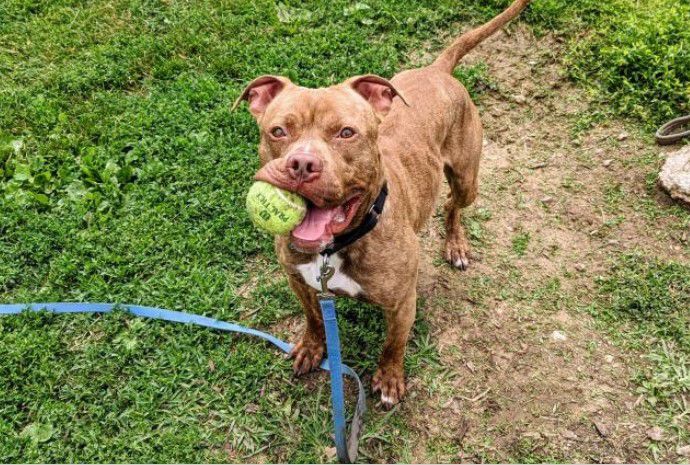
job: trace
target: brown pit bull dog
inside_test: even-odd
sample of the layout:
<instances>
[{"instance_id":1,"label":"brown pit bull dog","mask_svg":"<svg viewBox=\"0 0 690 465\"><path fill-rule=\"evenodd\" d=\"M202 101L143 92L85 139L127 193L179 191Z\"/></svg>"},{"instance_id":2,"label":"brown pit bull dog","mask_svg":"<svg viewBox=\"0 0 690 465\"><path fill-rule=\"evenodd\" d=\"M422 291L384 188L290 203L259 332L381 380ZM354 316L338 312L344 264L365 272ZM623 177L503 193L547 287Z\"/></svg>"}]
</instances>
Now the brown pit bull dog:
<instances>
[{"instance_id":1,"label":"brown pit bull dog","mask_svg":"<svg viewBox=\"0 0 690 465\"><path fill-rule=\"evenodd\" d=\"M428 67L401 72L389 81L374 75L358 76L328 88L310 89L297 86L285 77L261 76L250 83L234 105L245 99L261 130L259 149L261 167L255 178L302 195L308 202L308 214L288 237L275 237L276 253L306 314L306 329L292 352L295 374L302 374L317 368L324 354L324 331L317 296L323 251L332 252L339 239L368 233L329 257L336 274L327 282L330 291L372 302L382 307L387 324L387 335L377 371L373 379L373 391L380 391L384 407L395 405L405 394L403 360L408 337L415 318L419 247L417 234L433 212L444 173L451 189L446 205L444 258L453 266L463 270L469 265L469 245L460 221L462 209L473 202L477 194L477 179L483 136L479 115L465 88L451 75L460 58L519 14L531 0L518 0L488 23L461 36ZM386 201L379 216L371 207Z\"/></svg>"}]
</instances>

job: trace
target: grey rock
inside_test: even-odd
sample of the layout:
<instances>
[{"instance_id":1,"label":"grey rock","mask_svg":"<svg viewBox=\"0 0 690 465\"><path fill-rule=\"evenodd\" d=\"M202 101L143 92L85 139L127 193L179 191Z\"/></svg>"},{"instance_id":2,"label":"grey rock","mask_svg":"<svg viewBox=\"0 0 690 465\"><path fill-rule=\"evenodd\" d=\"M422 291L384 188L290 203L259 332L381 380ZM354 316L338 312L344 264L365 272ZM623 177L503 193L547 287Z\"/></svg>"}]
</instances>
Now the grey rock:
<instances>
[{"instance_id":1,"label":"grey rock","mask_svg":"<svg viewBox=\"0 0 690 465\"><path fill-rule=\"evenodd\" d=\"M673 198L690 204L690 144L676 152L669 154L659 174L659 183L669 194Z\"/></svg>"}]
</instances>

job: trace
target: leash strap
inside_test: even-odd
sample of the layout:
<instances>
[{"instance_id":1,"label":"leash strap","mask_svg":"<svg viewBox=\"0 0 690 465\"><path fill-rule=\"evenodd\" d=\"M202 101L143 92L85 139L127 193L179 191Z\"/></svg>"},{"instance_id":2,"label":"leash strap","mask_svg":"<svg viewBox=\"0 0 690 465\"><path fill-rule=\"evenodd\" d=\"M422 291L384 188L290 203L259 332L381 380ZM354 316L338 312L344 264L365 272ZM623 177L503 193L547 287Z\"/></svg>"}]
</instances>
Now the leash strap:
<instances>
[{"instance_id":1,"label":"leash strap","mask_svg":"<svg viewBox=\"0 0 690 465\"><path fill-rule=\"evenodd\" d=\"M362 417L366 409L365 391L361 381L355 371L341 362L339 337L333 300L329 299L326 307L331 309L323 313L326 326L327 347L329 358L322 361L320 368L331 372L331 389L337 453L340 460L345 463L351 463L356 459L358 442L362 424ZM119 309L139 317L201 326L222 331L251 335L269 342L285 353L290 353L293 345L265 332L199 315L157 308L134 305L103 303L61 303L0 304L0 315L8 315L19 314L26 310L35 312L43 310L57 314L80 313L108 313ZM349 376L357 383L358 391L357 403L350 430L350 436L346 446L345 439L345 417L344 410L343 374ZM327 312L330 320L325 318ZM324 307L322 302L322 312Z\"/></svg>"},{"instance_id":2,"label":"leash strap","mask_svg":"<svg viewBox=\"0 0 690 465\"><path fill-rule=\"evenodd\" d=\"M340 463L353 463L357 456L358 440L362 422L362 415L366 408L363 390L360 390L356 410L352 422L350 437L346 444L346 430L343 381L341 367L345 367L341 362L340 342L334 302L332 298L323 298L319 300L324 323L328 356L328 360L332 364L330 372L331 382L331 391L336 449Z\"/></svg>"},{"instance_id":3,"label":"leash strap","mask_svg":"<svg viewBox=\"0 0 690 465\"><path fill-rule=\"evenodd\" d=\"M678 142L686 137L690 137L690 129L679 132L673 132L676 130L685 126L690 125L690 115L680 117L669 121L658 129L655 135L658 145L669 145Z\"/></svg>"},{"instance_id":4,"label":"leash strap","mask_svg":"<svg viewBox=\"0 0 690 465\"><path fill-rule=\"evenodd\" d=\"M329 256L334 254L344 248L350 245L371 231L376 225L383 210L388 193L387 184L384 184L380 192L363 220L356 228L349 232L341 235L334 238L333 242L325 249L321 253L322 256Z\"/></svg>"},{"instance_id":5,"label":"leash strap","mask_svg":"<svg viewBox=\"0 0 690 465\"><path fill-rule=\"evenodd\" d=\"M346 433L344 398L344 390L341 366L340 342L334 303L333 299L321 299L319 301L324 323L328 356L329 361L333 363L330 371L331 385L331 393L333 412L333 417L335 440L339 460L344 463L350 463L345 437ZM341 452L346 452L342 456Z\"/></svg>"}]
</instances>

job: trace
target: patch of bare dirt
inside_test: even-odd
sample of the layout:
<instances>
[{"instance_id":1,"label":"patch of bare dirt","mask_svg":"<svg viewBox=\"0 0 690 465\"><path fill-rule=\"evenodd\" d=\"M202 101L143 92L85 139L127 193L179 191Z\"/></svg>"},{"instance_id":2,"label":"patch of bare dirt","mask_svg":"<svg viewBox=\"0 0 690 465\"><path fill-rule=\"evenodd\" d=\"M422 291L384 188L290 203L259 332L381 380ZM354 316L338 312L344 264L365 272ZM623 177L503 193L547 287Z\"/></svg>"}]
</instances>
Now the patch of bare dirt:
<instances>
[{"instance_id":1,"label":"patch of bare dirt","mask_svg":"<svg viewBox=\"0 0 690 465\"><path fill-rule=\"evenodd\" d=\"M670 217L661 215L650 221L634 200L650 197L645 187L645 170L631 161L637 154L657 148L627 133L619 122L606 122L579 136L572 135L573 120L587 105L587 97L566 80L558 63L563 47L551 37L535 39L527 29L519 27L490 39L467 57L466 63L485 61L498 88L482 98L481 107L485 136L480 195L468 216L481 209L490 211L490 218L482 223L486 238L474 250L478 259L465 274L438 264L443 233L440 215L434 218L421 240L427 257L421 269L419 291L426 299L426 311L445 368L439 383L421 376L410 380L412 398L400 408L419 435L412 459L419 462L440 461L452 462L558 460L573 462L636 462L653 460L645 432L653 426L640 407L630 373L641 361L635 353L624 353L599 332L590 317L577 309L592 296L594 277L607 271L613 256L635 250L662 258L690 259L690 249ZM527 250L522 256L513 249L517 235L528 236Z\"/></svg>"}]
</instances>

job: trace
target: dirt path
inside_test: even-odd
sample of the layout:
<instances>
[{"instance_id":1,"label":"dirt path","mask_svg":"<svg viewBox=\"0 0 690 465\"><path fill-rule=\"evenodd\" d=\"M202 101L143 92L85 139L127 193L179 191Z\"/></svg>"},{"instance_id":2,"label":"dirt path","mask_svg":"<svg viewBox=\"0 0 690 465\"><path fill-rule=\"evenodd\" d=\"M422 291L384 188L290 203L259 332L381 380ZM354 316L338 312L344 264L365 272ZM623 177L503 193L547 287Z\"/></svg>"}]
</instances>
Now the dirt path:
<instances>
[{"instance_id":1,"label":"dirt path","mask_svg":"<svg viewBox=\"0 0 690 465\"><path fill-rule=\"evenodd\" d=\"M441 225L440 210L422 237L428 260L421 272L420 292L426 299L423 311L433 327L432 338L438 343L445 371L410 379L412 399L400 407L420 436L412 455L415 461L525 461L630 462L653 460L645 432L652 426L645 419L630 378L632 367L641 362L637 354L622 353L595 326L590 317L577 309L590 300L595 276L607 270L611 257L630 250L647 251L661 257L690 258L684 237L663 230L664 218L649 222L625 196L646 196L644 174L631 163L632 155L651 148L629 134L617 123L602 124L578 138L571 133L576 114L586 106L586 97L562 76L558 62L561 46L551 37L536 39L525 29L519 27L485 42L465 62L485 61L498 88L483 95L481 109L486 132L480 197L465 219L475 243L476 260L468 272L460 273L440 263Z\"/></svg>"}]
</instances>

